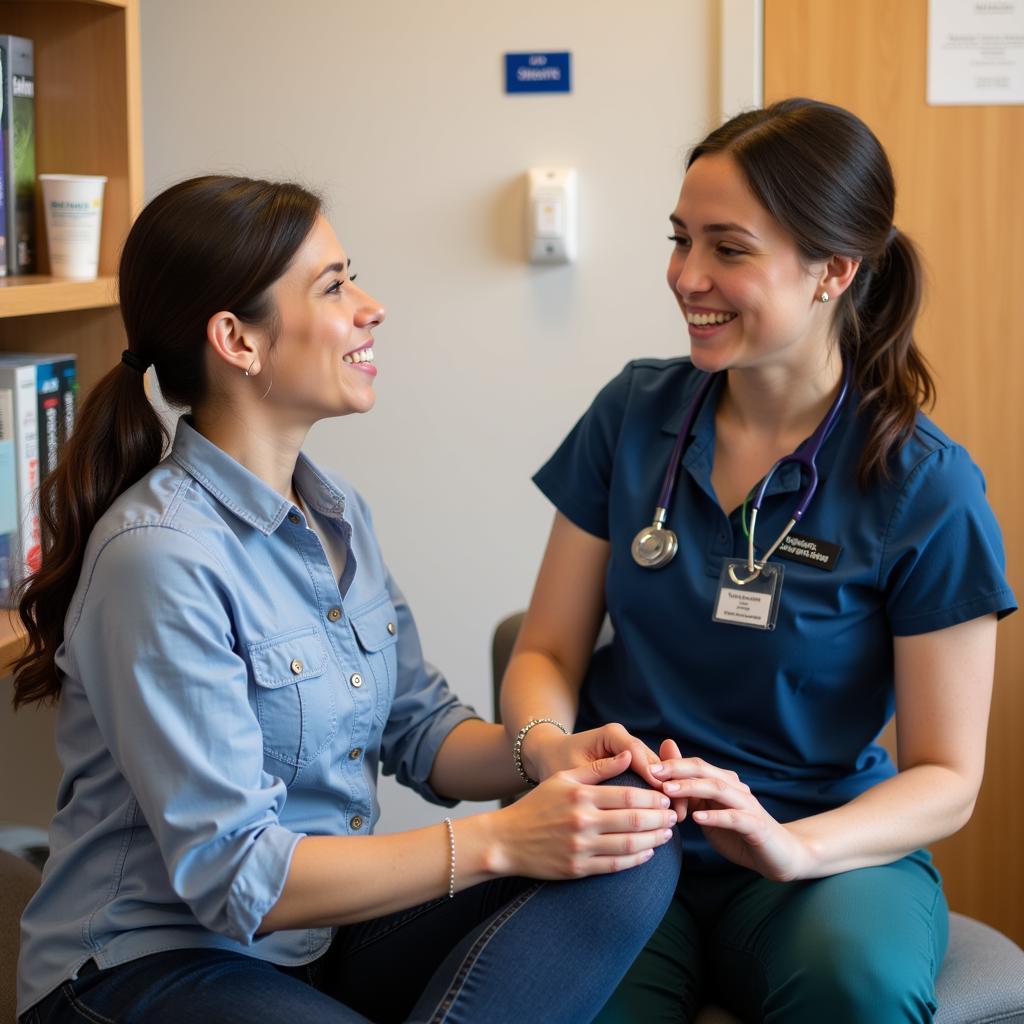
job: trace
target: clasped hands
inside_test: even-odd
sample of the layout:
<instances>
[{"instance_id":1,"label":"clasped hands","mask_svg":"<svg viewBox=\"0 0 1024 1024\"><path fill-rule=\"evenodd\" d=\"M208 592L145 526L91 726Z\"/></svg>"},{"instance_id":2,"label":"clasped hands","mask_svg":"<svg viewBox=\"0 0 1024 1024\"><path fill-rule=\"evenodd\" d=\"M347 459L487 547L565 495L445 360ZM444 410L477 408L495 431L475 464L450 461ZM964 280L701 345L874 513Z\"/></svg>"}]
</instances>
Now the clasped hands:
<instances>
[{"instance_id":1,"label":"clasped hands","mask_svg":"<svg viewBox=\"0 0 1024 1024\"><path fill-rule=\"evenodd\" d=\"M629 768L669 801L678 823L689 814L698 825L713 848L728 860L777 881L789 881L813 874L814 853L809 843L791 826L778 822L764 808L735 772L717 767L697 757L684 758L675 740L664 739L657 754L620 724L612 724L566 737L554 727L536 725L523 748L524 761L531 775L544 781L556 773L606 765L612 757L624 762L618 772Z\"/></svg>"}]
</instances>

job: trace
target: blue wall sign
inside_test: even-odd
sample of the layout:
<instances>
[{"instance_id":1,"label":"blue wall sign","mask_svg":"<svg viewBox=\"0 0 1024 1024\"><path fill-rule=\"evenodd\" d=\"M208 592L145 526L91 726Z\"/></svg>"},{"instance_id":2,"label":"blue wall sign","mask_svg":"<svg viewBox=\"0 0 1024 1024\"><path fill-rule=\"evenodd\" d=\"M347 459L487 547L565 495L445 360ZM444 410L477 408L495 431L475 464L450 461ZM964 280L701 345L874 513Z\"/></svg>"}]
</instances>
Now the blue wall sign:
<instances>
[{"instance_id":1,"label":"blue wall sign","mask_svg":"<svg viewBox=\"0 0 1024 1024\"><path fill-rule=\"evenodd\" d=\"M506 93L535 92L556 92L567 93L571 92L570 52L556 52L552 53L505 53Z\"/></svg>"}]
</instances>

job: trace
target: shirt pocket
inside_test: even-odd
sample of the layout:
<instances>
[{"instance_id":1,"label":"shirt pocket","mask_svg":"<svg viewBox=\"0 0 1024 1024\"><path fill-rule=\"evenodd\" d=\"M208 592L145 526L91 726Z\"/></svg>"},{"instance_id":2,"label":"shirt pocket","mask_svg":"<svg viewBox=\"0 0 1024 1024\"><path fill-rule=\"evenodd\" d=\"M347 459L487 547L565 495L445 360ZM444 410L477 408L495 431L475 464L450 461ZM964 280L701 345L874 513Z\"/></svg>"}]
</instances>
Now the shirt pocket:
<instances>
[{"instance_id":1,"label":"shirt pocket","mask_svg":"<svg viewBox=\"0 0 1024 1024\"><path fill-rule=\"evenodd\" d=\"M382 600L368 608L351 614L350 619L355 635L373 675L376 692L375 714L378 724L386 724L395 695L397 672L397 615L390 599L386 594Z\"/></svg>"},{"instance_id":2,"label":"shirt pocket","mask_svg":"<svg viewBox=\"0 0 1024 1024\"><path fill-rule=\"evenodd\" d=\"M255 684L257 717L262 731L265 756L296 768L301 768L312 762L332 740L337 731L337 709L330 674L326 673L328 657L323 636L316 626L310 624L248 644L248 651Z\"/></svg>"}]
</instances>

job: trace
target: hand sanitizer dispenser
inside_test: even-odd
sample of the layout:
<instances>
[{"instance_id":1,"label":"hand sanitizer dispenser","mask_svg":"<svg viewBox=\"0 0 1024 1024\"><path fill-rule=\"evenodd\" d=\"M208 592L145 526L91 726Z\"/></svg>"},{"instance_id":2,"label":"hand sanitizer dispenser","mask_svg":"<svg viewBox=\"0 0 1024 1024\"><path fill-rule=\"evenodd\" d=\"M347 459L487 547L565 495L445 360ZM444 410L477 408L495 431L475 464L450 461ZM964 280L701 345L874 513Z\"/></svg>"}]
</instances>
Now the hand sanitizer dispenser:
<instances>
[{"instance_id":1,"label":"hand sanitizer dispenser","mask_svg":"<svg viewBox=\"0 0 1024 1024\"><path fill-rule=\"evenodd\" d=\"M577 250L577 174L575 168L533 168L528 171L527 246L530 262L544 264L561 264L575 262Z\"/></svg>"}]
</instances>

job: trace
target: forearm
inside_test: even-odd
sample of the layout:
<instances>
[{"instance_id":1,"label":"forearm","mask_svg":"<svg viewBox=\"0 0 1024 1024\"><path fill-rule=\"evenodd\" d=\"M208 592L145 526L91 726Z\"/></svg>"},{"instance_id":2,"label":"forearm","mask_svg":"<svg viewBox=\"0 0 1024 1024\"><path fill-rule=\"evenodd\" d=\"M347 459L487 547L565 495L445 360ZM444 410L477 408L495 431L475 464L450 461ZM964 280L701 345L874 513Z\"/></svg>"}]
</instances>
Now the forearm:
<instances>
[{"instance_id":1,"label":"forearm","mask_svg":"<svg viewBox=\"0 0 1024 1024\"><path fill-rule=\"evenodd\" d=\"M323 927L348 924L383 916L448 894L450 871L449 835L444 822L430 827L384 836L308 836L297 842L281 896L264 918L259 933L285 929ZM460 890L492 878L498 873L493 869L493 815L483 814L456 821L456 890Z\"/></svg>"},{"instance_id":2,"label":"forearm","mask_svg":"<svg viewBox=\"0 0 1024 1024\"><path fill-rule=\"evenodd\" d=\"M509 740L513 741L523 725L534 719L551 718L563 724L571 732L576 717L578 704L578 681L569 680L567 673L552 656L539 651L525 650L513 655L502 684L501 701L502 718ZM539 763L542 742L545 738L555 740L560 736L558 730L550 726L536 726L527 736L522 749L522 756L527 772L534 778L540 778L542 769Z\"/></svg>"},{"instance_id":3,"label":"forearm","mask_svg":"<svg viewBox=\"0 0 1024 1024\"><path fill-rule=\"evenodd\" d=\"M520 792L525 785L514 769L511 743L501 725L471 719L460 723L450 732L437 754L429 780L431 788L439 795L451 799L483 800L503 798Z\"/></svg>"},{"instance_id":4,"label":"forearm","mask_svg":"<svg viewBox=\"0 0 1024 1024\"><path fill-rule=\"evenodd\" d=\"M913 851L954 833L964 826L972 813L977 793L977 786L952 769L938 764L922 764L907 769L873 787L839 808L789 823L785 827L802 840L809 853L808 863L799 877L822 877L853 869L889 863Z\"/></svg>"}]
</instances>

